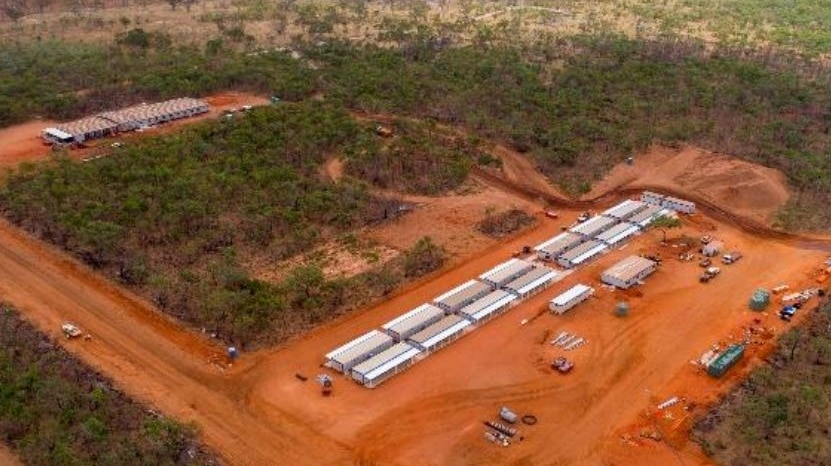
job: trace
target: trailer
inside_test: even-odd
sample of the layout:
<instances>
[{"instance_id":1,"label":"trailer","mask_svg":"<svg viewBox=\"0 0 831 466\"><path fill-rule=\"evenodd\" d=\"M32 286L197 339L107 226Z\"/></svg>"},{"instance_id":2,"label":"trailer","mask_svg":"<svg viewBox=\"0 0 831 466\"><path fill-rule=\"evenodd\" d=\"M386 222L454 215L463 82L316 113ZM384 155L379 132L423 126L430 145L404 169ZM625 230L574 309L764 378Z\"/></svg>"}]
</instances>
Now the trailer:
<instances>
[{"instance_id":1,"label":"trailer","mask_svg":"<svg viewBox=\"0 0 831 466\"><path fill-rule=\"evenodd\" d=\"M649 275L655 272L657 265L655 261L639 256L629 256L616 264L602 273L601 278L603 282L621 289L627 289L640 282Z\"/></svg>"},{"instance_id":2,"label":"trailer","mask_svg":"<svg viewBox=\"0 0 831 466\"><path fill-rule=\"evenodd\" d=\"M372 330L339 347L325 355L326 363L324 364L333 369L346 374L355 366L369 359L375 355L393 346L394 342L392 337L377 330Z\"/></svg>"},{"instance_id":3,"label":"trailer","mask_svg":"<svg viewBox=\"0 0 831 466\"><path fill-rule=\"evenodd\" d=\"M431 304L423 304L416 308L388 322L382 326L382 330L393 338L397 343L420 331L444 317L445 311Z\"/></svg>"},{"instance_id":4,"label":"trailer","mask_svg":"<svg viewBox=\"0 0 831 466\"><path fill-rule=\"evenodd\" d=\"M518 300L517 296L504 290L496 290L491 293L457 311L457 314L475 324L480 324L498 315L503 312Z\"/></svg>"},{"instance_id":5,"label":"trailer","mask_svg":"<svg viewBox=\"0 0 831 466\"><path fill-rule=\"evenodd\" d=\"M480 298L487 294L492 290L491 286L483 282L476 280L469 280L469 281L435 298L433 302L438 306L448 312L454 312Z\"/></svg>"},{"instance_id":6,"label":"trailer","mask_svg":"<svg viewBox=\"0 0 831 466\"><path fill-rule=\"evenodd\" d=\"M584 237L578 234L570 232L564 232L534 247L534 250L541 260L552 261L560 256L564 252L575 247L585 241Z\"/></svg>"},{"instance_id":7,"label":"trailer","mask_svg":"<svg viewBox=\"0 0 831 466\"><path fill-rule=\"evenodd\" d=\"M725 351L709 364L707 371L712 377L719 378L722 376L743 357L745 349L744 345L739 344L735 344L728 347Z\"/></svg>"},{"instance_id":8,"label":"trailer","mask_svg":"<svg viewBox=\"0 0 831 466\"><path fill-rule=\"evenodd\" d=\"M480 280L492 286L494 289L499 288L528 272L533 268L533 264L524 260L518 259L512 259L500 264L479 276Z\"/></svg>"},{"instance_id":9,"label":"trailer","mask_svg":"<svg viewBox=\"0 0 831 466\"><path fill-rule=\"evenodd\" d=\"M407 341L425 353L433 352L445 346L461 336L471 326L471 322L457 315L449 315L443 319L409 338Z\"/></svg>"},{"instance_id":10,"label":"trailer","mask_svg":"<svg viewBox=\"0 0 831 466\"><path fill-rule=\"evenodd\" d=\"M415 359L421 352L419 349L405 342L400 342L393 346L352 368L351 373L353 380L369 388L373 388L389 378L403 370L413 363Z\"/></svg>"},{"instance_id":11,"label":"trailer","mask_svg":"<svg viewBox=\"0 0 831 466\"><path fill-rule=\"evenodd\" d=\"M562 314L573 308L593 295L595 291L593 288L583 284L577 284L565 292L559 295L550 301L549 306L550 310L556 314Z\"/></svg>"},{"instance_id":12,"label":"trailer","mask_svg":"<svg viewBox=\"0 0 831 466\"><path fill-rule=\"evenodd\" d=\"M538 266L526 274L505 285L503 289L512 293L521 299L526 298L540 291L552 283L559 275L556 271L543 266Z\"/></svg>"}]
</instances>

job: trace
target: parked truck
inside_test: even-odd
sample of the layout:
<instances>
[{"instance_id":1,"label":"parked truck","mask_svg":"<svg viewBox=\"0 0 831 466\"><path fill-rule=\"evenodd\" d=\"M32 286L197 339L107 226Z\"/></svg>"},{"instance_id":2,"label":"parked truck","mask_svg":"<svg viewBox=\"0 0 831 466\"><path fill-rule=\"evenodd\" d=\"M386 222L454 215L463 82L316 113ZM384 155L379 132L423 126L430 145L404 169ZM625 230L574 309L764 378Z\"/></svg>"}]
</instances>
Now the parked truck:
<instances>
[{"instance_id":1,"label":"parked truck","mask_svg":"<svg viewBox=\"0 0 831 466\"><path fill-rule=\"evenodd\" d=\"M708 283L712 279L716 277L720 272L720 268L716 267L708 267L703 274L699 278L700 283Z\"/></svg>"},{"instance_id":2,"label":"parked truck","mask_svg":"<svg viewBox=\"0 0 831 466\"><path fill-rule=\"evenodd\" d=\"M722 258L722 262L727 265L732 264L740 260L743 256L741 252L737 251L734 251L727 254L724 254Z\"/></svg>"}]
</instances>

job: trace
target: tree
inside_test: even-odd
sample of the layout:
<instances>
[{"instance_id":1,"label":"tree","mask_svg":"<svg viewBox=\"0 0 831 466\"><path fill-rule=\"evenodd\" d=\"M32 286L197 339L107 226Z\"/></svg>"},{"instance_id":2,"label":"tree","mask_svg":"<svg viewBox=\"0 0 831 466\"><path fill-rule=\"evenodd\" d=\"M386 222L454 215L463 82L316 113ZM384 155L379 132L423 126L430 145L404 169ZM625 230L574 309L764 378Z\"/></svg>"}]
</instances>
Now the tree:
<instances>
[{"instance_id":1,"label":"tree","mask_svg":"<svg viewBox=\"0 0 831 466\"><path fill-rule=\"evenodd\" d=\"M4 0L2 7L3 13L15 23L25 15L25 0Z\"/></svg>"},{"instance_id":2,"label":"tree","mask_svg":"<svg viewBox=\"0 0 831 466\"><path fill-rule=\"evenodd\" d=\"M659 229L663 234L662 242L665 243L667 239L667 230L681 227L681 221L676 217L664 215L661 215L654 219L650 226L653 228Z\"/></svg>"},{"instance_id":3,"label":"tree","mask_svg":"<svg viewBox=\"0 0 831 466\"><path fill-rule=\"evenodd\" d=\"M445 251L440 246L433 243L430 237L426 236L418 240L410 250L405 254L405 275L408 277L419 277L424 275L441 267L444 263L446 259Z\"/></svg>"}]
</instances>

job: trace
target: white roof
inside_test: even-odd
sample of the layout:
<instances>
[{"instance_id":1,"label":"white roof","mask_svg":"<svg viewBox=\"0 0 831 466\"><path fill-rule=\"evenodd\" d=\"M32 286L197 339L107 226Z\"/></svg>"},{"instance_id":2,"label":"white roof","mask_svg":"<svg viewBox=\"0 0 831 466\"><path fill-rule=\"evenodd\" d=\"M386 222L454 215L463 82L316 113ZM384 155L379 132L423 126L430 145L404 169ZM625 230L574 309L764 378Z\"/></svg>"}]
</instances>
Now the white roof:
<instances>
[{"instance_id":1,"label":"white roof","mask_svg":"<svg viewBox=\"0 0 831 466\"><path fill-rule=\"evenodd\" d=\"M443 315L444 311L436 306L429 304L423 304L404 314L399 316L383 325L381 329L390 330L399 334L407 330L418 326L435 318L439 315Z\"/></svg>"},{"instance_id":2,"label":"white roof","mask_svg":"<svg viewBox=\"0 0 831 466\"><path fill-rule=\"evenodd\" d=\"M602 243L597 246L588 250L570 261L573 265L578 265L584 262L598 254L604 250L608 249L608 245Z\"/></svg>"},{"instance_id":3,"label":"white roof","mask_svg":"<svg viewBox=\"0 0 831 466\"><path fill-rule=\"evenodd\" d=\"M517 299L517 296L506 291L502 290L497 290L462 308L458 312L469 316L479 320L483 317L488 315Z\"/></svg>"},{"instance_id":4,"label":"white roof","mask_svg":"<svg viewBox=\"0 0 831 466\"><path fill-rule=\"evenodd\" d=\"M335 360L339 362L348 362L360 355L374 350L387 343L392 341L392 337L377 330L372 330L326 354L326 359Z\"/></svg>"},{"instance_id":5,"label":"white roof","mask_svg":"<svg viewBox=\"0 0 831 466\"><path fill-rule=\"evenodd\" d=\"M443 319L409 338L410 340L428 348L441 341L459 332L471 324L469 321L457 315L449 315Z\"/></svg>"},{"instance_id":6,"label":"white roof","mask_svg":"<svg viewBox=\"0 0 831 466\"><path fill-rule=\"evenodd\" d=\"M597 248L599 246L604 244L599 241L592 239L578 245L573 248L566 251L560 257L566 260L572 261L576 258L581 256L587 252Z\"/></svg>"},{"instance_id":7,"label":"white roof","mask_svg":"<svg viewBox=\"0 0 831 466\"><path fill-rule=\"evenodd\" d=\"M659 213L663 209L657 205L649 205L644 209L631 217L626 221L633 223L640 224L643 226L643 222L650 222L653 217Z\"/></svg>"},{"instance_id":8,"label":"white roof","mask_svg":"<svg viewBox=\"0 0 831 466\"><path fill-rule=\"evenodd\" d=\"M602 276L606 276L616 278L621 280L627 282L645 270L651 268L655 267L656 263L654 261L638 256L629 256L603 272Z\"/></svg>"},{"instance_id":9,"label":"white roof","mask_svg":"<svg viewBox=\"0 0 831 466\"><path fill-rule=\"evenodd\" d=\"M546 248L559 242L564 242L567 240L576 240L581 238L581 237L571 232L563 232L554 237L549 239L542 243L534 247L534 251L540 251Z\"/></svg>"},{"instance_id":10,"label":"white roof","mask_svg":"<svg viewBox=\"0 0 831 466\"><path fill-rule=\"evenodd\" d=\"M351 372L363 375L367 379L372 380L390 369L418 355L421 351L407 343L401 342L376 355L353 368Z\"/></svg>"},{"instance_id":11,"label":"white roof","mask_svg":"<svg viewBox=\"0 0 831 466\"><path fill-rule=\"evenodd\" d=\"M452 307L456 304L457 301L463 301L468 298L482 292L486 289L490 289L490 286L477 280L469 280L469 281L445 293L434 299L434 302L446 304Z\"/></svg>"},{"instance_id":12,"label":"white roof","mask_svg":"<svg viewBox=\"0 0 831 466\"><path fill-rule=\"evenodd\" d=\"M605 242L610 245L614 245L639 232L640 230L638 226L633 225L626 223L624 223L619 225L599 236L597 238Z\"/></svg>"},{"instance_id":13,"label":"white roof","mask_svg":"<svg viewBox=\"0 0 831 466\"><path fill-rule=\"evenodd\" d=\"M52 127L42 130L46 133L62 139L72 138L74 136L70 134L57 128Z\"/></svg>"},{"instance_id":14,"label":"white roof","mask_svg":"<svg viewBox=\"0 0 831 466\"><path fill-rule=\"evenodd\" d=\"M536 288L542 284L552 280L559 274L557 272L546 267L538 267L527 274L513 281L505 286L505 288L512 290L519 294L523 294Z\"/></svg>"},{"instance_id":15,"label":"white roof","mask_svg":"<svg viewBox=\"0 0 831 466\"><path fill-rule=\"evenodd\" d=\"M628 217L641 210L645 207L645 203L638 201L628 199L623 202L603 212L604 215L620 219Z\"/></svg>"},{"instance_id":16,"label":"white roof","mask_svg":"<svg viewBox=\"0 0 831 466\"><path fill-rule=\"evenodd\" d=\"M593 288L583 284L577 284L565 292L552 299L550 302L557 306L563 306L567 304L574 299L584 294L593 290Z\"/></svg>"},{"instance_id":17,"label":"white roof","mask_svg":"<svg viewBox=\"0 0 831 466\"><path fill-rule=\"evenodd\" d=\"M598 232L618 222L618 220L613 218L602 216L595 216L569 230L570 231L588 236L592 236Z\"/></svg>"},{"instance_id":18,"label":"white roof","mask_svg":"<svg viewBox=\"0 0 831 466\"><path fill-rule=\"evenodd\" d=\"M515 258L498 265L478 277L482 280L490 280L498 283L514 275L532 267L532 264L523 260Z\"/></svg>"}]
</instances>

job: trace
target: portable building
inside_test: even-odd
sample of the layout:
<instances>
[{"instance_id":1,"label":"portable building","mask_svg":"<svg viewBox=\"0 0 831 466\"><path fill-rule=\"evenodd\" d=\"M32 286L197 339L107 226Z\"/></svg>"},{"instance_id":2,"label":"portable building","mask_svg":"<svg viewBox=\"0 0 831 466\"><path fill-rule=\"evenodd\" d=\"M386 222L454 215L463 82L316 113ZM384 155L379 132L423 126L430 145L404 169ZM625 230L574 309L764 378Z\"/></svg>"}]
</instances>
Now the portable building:
<instances>
[{"instance_id":1,"label":"portable building","mask_svg":"<svg viewBox=\"0 0 831 466\"><path fill-rule=\"evenodd\" d=\"M67 135L71 136L73 142L81 143L91 139L101 138L112 134L116 131L117 125L109 120L96 116L91 116L58 125L54 128Z\"/></svg>"},{"instance_id":2,"label":"portable building","mask_svg":"<svg viewBox=\"0 0 831 466\"><path fill-rule=\"evenodd\" d=\"M401 371L413 363L414 359L422 352L419 349L405 342L400 342L368 359L352 368L351 373L352 379L369 388L373 388L384 381Z\"/></svg>"},{"instance_id":3,"label":"portable building","mask_svg":"<svg viewBox=\"0 0 831 466\"><path fill-rule=\"evenodd\" d=\"M516 295L503 290L496 290L491 293L476 301L464 307L458 311L459 315L476 324L481 323L499 314L504 311L518 299Z\"/></svg>"},{"instance_id":4,"label":"portable building","mask_svg":"<svg viewBox=\"0 0 831 466\"><path fill-rule=\"evenodd\" d=\"M624 222L619 224L604 232L598 235L595 239L600 241L610 246L614 246L629 239L632 236L640 232L639 228L629 223Z\"/></svg>"},{"instance_id":5,"label":"portable building","mask_svg":"<svg viewBox=\"0 0 831 466\"><path fill-rule=\"evenodd\" d=\"M52 143L63 144L69 144L75 141L75 137L73 135L54 127L46 128L42 131L42 138L48 142Z\"/></svg>"},{"instance_id":6,"label":"portable building","mask_svg":"<svg viewBox=\"0 0 831 466\"><path fill-rule=\"evenodd\" d=\"M635 200L627 199L619 204L603 212L602 215L623 221L631 217L646 208L647 204L643 202Z\"/></svg>"},{"instance_id":7,"label":"portable building","mask_svg":"<svg viewBox=\"0 0 831 466\"><path fill-rule=\"evenodd\" d=\"M645 208L641 211L629 218L627 221L643 230L665 209L659 205L647 204Z\"/></svg>"},{"instance_id":8,"label":"portable building","mask_svg":"<svg viewBox=\"0 0 831 466\"><path fill-rule=\"evenodd\" d=\"M586 221L568 230L581 235L585 238L592 238L620 222L617 219L604 216L594 216Z\"/></svg>"},{"instance_id":9,"label":"portable building","mask_svg":"<svg viewBox=\"0 0 831 466\"><path fill-rule=\"evenodd\" d=\"M549 285L560 275L555 271L547 267L540 266L535 268L526 274L505 285L504 289L516 295L520 298L526 298L540 291Z\"/></svg>"},{"instance_id":10,"label":"portable building","mask_svg":"<svg viewBox=\"0 0 831 466\"><path fill-rule=\"evenodd\" d=\"M466 329L471 326L471 322L458 315L452 314L413 335L407 340L423 352L431 352L441 348L461 336Z\"/></svg>"},{"instance_id":11,"label":"portable building","mask_svg":"<svg viewBox=\"0 0 831 466\"><path fill-rule=\"evenodd\" d=\"M207 104L200 100L186 97L148 104L142 104L99 114L100 116L116 123L119 131L129 131L178 119L189 117L208 112L209 108Z\"/></svg>"},{"instance_id":12,"label":"portable building","mask_svg":"<svg viewBox=\"0 0 831 466\"><path fill-rule=\"evenodd\" d=\"M724 375L728 369L737 363L742 358L745 349L744 345L738 344L730 346L720 355L707 366L707 372L712 376L718 378Z\"/></svg>"},{"instance_id":13,"label":"portable building","mask_svg":"<svg viewBox=\"0 0 831 466\"><path fill-rule=\"evenodd\" d=\"M534 249L537 253L539 258L543 260L553 261L564 252L575 247L586 240L582 235L570 232L564 232L536 246Z\"/></svg>"},{"instance_id":14,"label":"portable building","mask_svg":"<svg viewBox=\"0 0 831 466\"><path fill-rule=\"evenodd\" d=\"M480 280L490 285L494 288L498 288L526 273L532 269L533 265L529 262L519 259L512 259L493 268L487 272L479 276Z\"/></svg>"},{"instance_id":15,"label":"portable building","mask_svg":"<svg viewBox=\"0 0 831 466\"><path fill-rule=\"evenodd\" d=\"M445 311L431 304L424 304L382 325L382 329L389 335L393 337L396 342L401 341L414 334L420 331L444 317Z\"/></svg>"},{"instance_id":16,"label":"portable building","mask_svg":"<svg viewBox=\"0 0 831 466\"><path fill-rule=\"evenodd\" d=\"M724 248L724 244L720 241L710 241L709 243L703 246L701 251L704 256L711 257L717 256Z\"/></svg>"},{"instance_id":17,"label":"portable building","mask_svg":"<svg viewBox=\"0 0 831 466\"><path fill-rule=\"evenodd\" d=\"M471 280L449 291L434 299L434 302L443 309L449 312L454 312L487 294L492 290L491 286L480 281L476 280Z\"/></svg>"},{"instance_id":18,"label":"portable building","mask_svg":"<svg viewBox=\"0 0 831 466\"><path fill-rule=\"evenodd\" d=\"M695 212L696 206L694 202L689 201L674 197L648 191L643 191L641 198L642 202L658 206L676 211L690 214Z\"/></svg>"},{"instance_id":19,"label":"portable building","mask_svg":"<svg viewBox=\"0 0 831 466\"><path fill-rule=\"evenodd\" d=\"M326 355L326 365L334 369L344 373L348 372L355 366L369 359L375 355L389 348L393 345L393 338L386 334L377 330L373 330L337 348Z\"/></svg>"},{"instance_id":20,"label":"portable building","mask_svg":"<svg viewBox=\"0 0 831 466\"><path fill-rule=\"evenodd\" d=\"M594 294L595 290L593 288L583 284L577 284L568 290L552 299L549 304L549 307L552 312L558 314L562 314L566 312L587 299Z\"/></svg>"},{"instance_id":21,"label":"portable building","mask_svg":"<svg viewBox=\"0 0 831 466\"><path fill-rule=\"evenodd\" d=\"M562 267L569 268L575 267L588 261L602 253L608 249L608 245L596 240L589 240L561 254L557 261Z\"/></svg>"},{"instance_id":22,"label":"portable building","mask_svg":"<svg viewBox=\"0 0 831 466\"><path fill-rule=\"evenodd\" d=\"M605 271L601 275L601 280L605 283L623 289L627 289L655 271L657 267L657 262L638 256L629 256Z\"/></svg>"},{"instance_id":23,"label":"portable building","mask_svg":"<svg viewBox=\"0 0 831 466\"><path fill-rule=\"evenodd\" d=\"M670 196L666 196L662 204L663 207L675 211L690 214L694 213L696 209L696 204L693 202Z\"/></svg>"}]
</instances>

